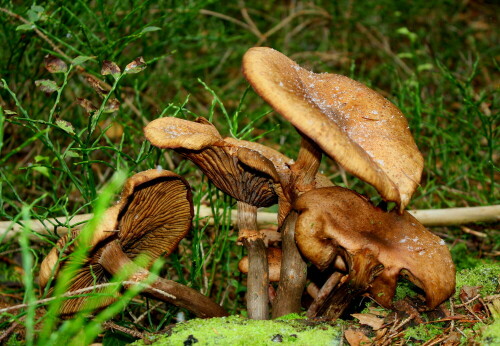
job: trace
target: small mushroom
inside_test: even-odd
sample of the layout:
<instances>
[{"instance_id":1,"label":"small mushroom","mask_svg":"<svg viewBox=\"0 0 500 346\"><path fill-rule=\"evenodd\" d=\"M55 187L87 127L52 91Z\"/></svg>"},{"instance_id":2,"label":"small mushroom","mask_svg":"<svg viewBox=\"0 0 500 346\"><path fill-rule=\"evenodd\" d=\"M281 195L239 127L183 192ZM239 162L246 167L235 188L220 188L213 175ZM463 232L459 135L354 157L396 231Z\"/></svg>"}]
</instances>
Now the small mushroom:
<instances>
[{"instance_id":1,"label":"small mushroom","mask_svg":"<svg viewBox=\"0 0 500 346\"><path fill-rule=\"evenodd\" d=\"M297 214L296 229L296 240L302 254L320 269L324 269L335 262L337 256L341 257L347 265L349 273L344 284L332 294L324 309L318 312L332 318L338 317L353 296L367 290L375 300L385 307L391 307L399 276L403 276L426 292L426 304L431 310L452 295L455 285L455 269L450 253L443 240L430 232L408 213L399 214L395 211L387 212L374 206L364 197L350 190L339 187L330 187L312 190L301 195L295 202L294 209Z\"/></svg>"},{"instance_id":2,"label":"small mushroom","mask_svg":"<svg viewBox=\"0 0 500 346\"><path fill-rule=\"evenodd\" d=\"M266 248L266 253L268 264L269 282L278 282L280 279L280 273L282 252L280 248L272 247ZM248 256L244 256L238 263L238 268L243 274L248 274L249 268L249 260Z\"/></svg>"},{"instance_id":3,"label":"small mushroom","mask_svg":"<svg viewBox=\"0 0 500 346\"><path fill-rule=\"evenodd\" d=\"M194 122L171 117L165 117L153 121L145 127L144 132L148 140L154 145L163 149L173 149L195 163L212 182L219 189L237 200L238 208L238 222L239 234L238 239L246 247L249 257L249 266L247 304L249 317L253 319L267 319L269 310L267 264L263 236L259 233L256 220L258 207L266 207L279 203L279 220L289 212L290 204L286 195L287 191L282 188L289 179L289 167L293 162L282 154L260 144L229 138L223 139L213 125L204 118L199 118Z\"/></svg>"},{"instance_id":4,"label":"small mushroom","mask_svg":"<svg viewBox=\"0 0 500 346\"><path fill-rule=\"evenodd\" d=\"M136 174L128 179L124 186L119 202L107 210L100 224L94 232L89 244L88 256L70 283L68 292L106 282L126 266L133 268L128 280L139 283L152 274L147 269L135 265L132 261L140 256L148 268L159 257L169 254L176 249L179 242L187 233L191 226L193 211L191 192L188 183L175 173L158 169L153 169ZM193 289L166 279L155 277L154 282L143 290L143 293L190 310L200 317L223 316L228 315L220 306ZM39 281L42 288L48 285L51 277L57 277L61 265L65 265L69 255L79 244L78 232L73 232L59 240L57 244L42 262ZM64 301L60 310L63 315L72 314L78 311L105 307L115 300L108 296L97 302L90 303L86 296ZM103 292L98 287L95 292Z\"/></svg>"},{"instance_id":5,"label":"small mushroom","mask_svg":"<svg viewBox=\"0 0 500 346\"><path fill-rule=\"evenodd\" d=\"M243 58L243 73L256 92L278 112L295 126L303 137L296 168L300 172L297 187L303 191L310 189L311 177L315 175L322 153L316 146L340 164L348 171L374 186L385 200L397 202L401 212L408 203L420 180L423 167L423 159L409 130L407 120L397 107L378 93L362 84L347 77L328 73L317 74L304 69L281 53L273 49L264 47L255 47L248 50Z\"/></svg>"}]
</instances>

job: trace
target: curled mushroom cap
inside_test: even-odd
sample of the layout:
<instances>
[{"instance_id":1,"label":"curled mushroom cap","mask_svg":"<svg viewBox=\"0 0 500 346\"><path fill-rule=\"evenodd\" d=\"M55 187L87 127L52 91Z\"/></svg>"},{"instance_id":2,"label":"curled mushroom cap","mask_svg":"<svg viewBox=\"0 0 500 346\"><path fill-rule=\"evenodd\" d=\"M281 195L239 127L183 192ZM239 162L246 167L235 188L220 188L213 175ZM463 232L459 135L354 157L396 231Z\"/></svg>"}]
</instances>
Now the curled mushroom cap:
<instances>
[{"instance_id":1,"label":"curled mushroom cap","mask_svg":"<svg viewBox=\"0 0 500 346\"><path fill-rule=\"evenodd\" d=\"M296 225L296 241L303 255L319 268L324 269L333 262L337 255L343 256L346 263L353 263L353 258L358 263L372 263L383 266L383 270L374 278L369 289L374 299L384 306L390 307L394 296L399 274L403 276L425 291L427 307L433 308L445 300L453 293L455 285L455 270L450 253L443 240L431 233L407 212L399 214L394 211L388 213L374 206L364 197L350 190L339 187L329 187L309 191L300 196L293 207L299 214ZM369 256L364 262L358 257Z\"/></svg>"},{"instance_id":2,"label":"curled mushroom cap","mask_svg":"<svg viewBox=\"0 0 500 346\"><path fill-rule=\"evenodd\" d=\"M323 73L319 74L308 71L276 50L264 47L255 47L248 50L243 59L243 73L256 92L278 112L289 121L303 134L313 141L328 155L335 160L348 171L374 186L384 199L398 203L401 211L407 205L420 180L423 167L423 159L409 130L407 120L397 107L378 93L358 82L341 75Z\"/></svg>"},{"instance_id":3,"label":"curled mushroom cap","mask_svg":"<svg viewBox=\"0 0 500 346\"><path fill-rule=\"evenodd\" d=\"M107 282L111 275L105 268L119 265L106 258L104 264L102 256L103 250L110 242L117 241L128 258L132 260L141 255L145 260L146 266L150 265L161 256L170 254L177 246L180 240L184 238L190 228L193 215L192 197L189 186L185 180L173 172L164 170L152 169L137 174L126 180L119 202L106 211L100 224L95 230L89 245L89 256L73 278L68 290L72 291L97 284ZM78 232L72 232L59 240L56 246L49 253L42 263L40 273L40 284L42 288L46 286L51 276L56 276L60 265L64 264L65 260L59 261L61 250L66 254L71 253L78 244ZM86 308L86 297L64 301L60 314L70 314ZM92 308L108 306L114 299L107 297Z\"/></svg>"}]
</instances>

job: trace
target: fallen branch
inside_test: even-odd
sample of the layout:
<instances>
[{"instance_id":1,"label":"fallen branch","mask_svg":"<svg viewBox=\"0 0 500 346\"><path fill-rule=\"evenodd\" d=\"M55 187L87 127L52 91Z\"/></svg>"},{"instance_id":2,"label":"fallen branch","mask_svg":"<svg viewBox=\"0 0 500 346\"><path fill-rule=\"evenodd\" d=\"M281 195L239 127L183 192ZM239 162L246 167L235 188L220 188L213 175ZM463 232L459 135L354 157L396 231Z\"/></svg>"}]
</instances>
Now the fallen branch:
<instances>
[{"instance_id":1,"label":"fallen branch","mask_svg":"<svg viewBox=\"0 0 500 346\"><path fill-rule=\"evenodd\" d=\"M484 222L488 223L500 221L500 205L495 205L491 206L441 209L418 210L408 211L425 226L445 226L467 224ZM47 235L57 230L57 234L61 236L67 233L68 227L56 226L69 224L72 229L80 229L94 214L81 214L70 218L66 217L62 217L47 219L43 221L35 220L29 220L23 224L31 229L31 240L39 240L43 235ZM2 221L0 224L0 241L4 241L17 236L22 230L22 224L14 224L10 221ZM277 214L268 212L259 212L257 216L257 221L258 225L268 225L277 223ZM213 224L214 220L211 207L201 206L199 212L198 217L202 223ZM237 219L237 210L231 210L231 223L234 224Z\"/></svg>"}]
</instances>

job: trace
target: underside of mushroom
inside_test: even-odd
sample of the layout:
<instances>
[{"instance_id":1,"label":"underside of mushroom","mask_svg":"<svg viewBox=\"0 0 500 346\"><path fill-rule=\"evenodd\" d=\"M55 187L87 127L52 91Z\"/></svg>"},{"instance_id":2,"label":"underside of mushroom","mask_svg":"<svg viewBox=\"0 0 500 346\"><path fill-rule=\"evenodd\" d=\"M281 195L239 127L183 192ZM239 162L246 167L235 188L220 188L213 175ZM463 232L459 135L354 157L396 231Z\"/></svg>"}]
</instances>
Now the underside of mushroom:
<instances>
[{"instance_id":1,"label":"underside of mushroom","mask_svg":"<svg viewBox=\"0 0 500 346\"><path fill-rule=\"evenodd\" d=\"M296 231L296 240L302 254L320 269L327 269L339 255L347 265L347 275L342 284L332 292L325 306L316 312L335 319L344 310L338 307L338 302L348 300L363 292L369 292L373 299L385 307L391 307L399 276L403 276L423 290L426 295L426 305L431 309L443 302L454 292L455 282L455 270L450 253L443 240L431 233L407 212L400 214L395 211L387 212L374 206L364 197L350 190L339 187L331 187L312 190L299 197L295 203L294 210L297 214Z\"/></svg>"},{"instance_id":2,"label":"underside of mushroom","mask_svg":"<svg viewBox=\"0 0 500 346\"><path fill-rule=\"evenodd\" d=\"M127 180L118 203L106 211L96 230L86 229L81 232L92 232L89 243L82 243L82 236L77 232L73 232L62 238L44 260L41 267L40 282L42 288L49 284L52 277L58 278L61 270L68 267L69 263L79 260L71 255L78 246L85 246L88 250L87 255L80 264L78 270L73 275L66 291L71 292L82 288L96 286L95 293L105 292L99 285L108 282L114 276L128 267L128 271L125 289L139 283L148 278L153 282L143 287L143 292L156 298L190 310L200 317L221 316L228 315L222 308L207 297L190 288L172 281L157 277L149 273L148 269L157 258L170 254L190 229L193 215L192 199L189 186L186 181L176 174L165 170L153 169L136 174ZM59 312L64 315L73 314L79 311L90 311L107 306L114 301L114 297L98 294L96 299L89 300L84 296L64 301ZM133 262L140 258L141 267Z\"/></svg>"}]
</instances>

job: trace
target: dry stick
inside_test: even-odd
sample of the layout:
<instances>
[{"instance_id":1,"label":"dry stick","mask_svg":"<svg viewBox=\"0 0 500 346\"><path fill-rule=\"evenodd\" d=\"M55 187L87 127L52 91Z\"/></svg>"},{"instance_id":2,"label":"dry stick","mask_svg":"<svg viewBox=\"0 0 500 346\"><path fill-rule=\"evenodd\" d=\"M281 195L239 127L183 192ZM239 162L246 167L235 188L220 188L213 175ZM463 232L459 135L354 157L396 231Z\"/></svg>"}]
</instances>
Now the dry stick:
<instances>
[{"instance_id":1,"label":"dry stick","mask_svg":"<svg viewBox=\"0 0 500 346\"><path fill-rule=\"evenodd\" d=\"M407 211L425 226L446 226L475 223L490 223L500 221L500 205L495 205L491 206L473 207L420 210ZM77 229L82 227L84 223L91 219L94 214L80 214L73 217L60 217L47 219L43 222L35 219L29 221L31 230L41 236L49 234L48 229L56 229L54 225L65 224L71 221L72 229ZM10 221L0 221L0 240L8 240L18 235L22 229L22 225L18 224L14 224ZM277 213L258 212L257 217L257 225L263 225L276 224L277 220ZM199 216L202 221L212 224L214 221L211 208L206 206L201 206ZM57 226L57 233L60 237L67 233L67 228ZM237 219L237 210L231 210L231 218L233 225ZM30 240L40 240L39 236L33 235Z\"/></svg>"},{"instance_id":2,"label":"dry stick","mask_svg":"<svg viewBox=\"0 0 500 346\"><path fill-rule=\"evenodd\" d=\"M171 280L164 279L153 274L132 262L123 251L121 247L117 241L112 241L105 246L102 252L99 262L110 274L115 275L124 267L132 268L132 273L127 281L132 283L123 284L125 288L129 288L153 276L154 281L144 287L142 293L160 300L168 302L182 308L188 309L198 316L203 318L210 317L218 317L227 316L228 314L222 307L211 300L210 298L191 288Z\"/></svg>"},{"instance_id":3,"label":"dry stick","mask_svg":"<svg viewBox=\"0 0 500 346\"><path fill-rule=\"evenodd\" d=\"M316 316L319 308L323 305L325 301L328 297L333 289L338 285L344 275L339 272L334 272L328 279L324 284L319 291L317 296L312 303L308 309L306 315L310 317Z\"/></svg>"},{"instance_id":4,"label":"dry stick","mask_svg":"<svg viewBox=\"0 0 500 346\"><path fill-rule=\"evenodd\" d=\"M248 253L249 265L247 279L247 293L246 298L248 315L250 319L265 320L269 319L269 272L266 251L266 247L264 243L262 234L260 234L258 230L256 217L258 208L238 200L238 220L239 236Z\"/></svg>"}]
</instances>

